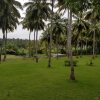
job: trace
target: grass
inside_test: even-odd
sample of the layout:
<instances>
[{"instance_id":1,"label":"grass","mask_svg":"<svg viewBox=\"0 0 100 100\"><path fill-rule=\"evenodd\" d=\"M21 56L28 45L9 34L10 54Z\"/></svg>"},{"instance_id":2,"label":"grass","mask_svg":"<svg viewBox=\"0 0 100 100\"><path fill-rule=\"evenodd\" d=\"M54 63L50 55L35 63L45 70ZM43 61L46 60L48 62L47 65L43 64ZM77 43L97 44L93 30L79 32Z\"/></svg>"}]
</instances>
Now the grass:
<instances>
[{"instance_id":1,"label":"grass","mask_svg":"<svg viewBox=\"0 0 100 100\"><path fill-rule=\"evenodd\" d=\"M65 62L66 58L61 58L57 60L55 59L52 60L52 68L48 68L47 65L48 58L39 59L39 63L37 65L34 60L28 59L24 59L20 57L9 56L7 61L1 64L0 65L0 100L100 100L100 57L98 56L94 61L94 65L92 66L88 66L88 64L90 57L85 56L81 58L78 59L78 65L75 69L76 81L70 81L69 79L70 71L70 67L64 67L64 60Z\"/></svg>"}]
</instances>

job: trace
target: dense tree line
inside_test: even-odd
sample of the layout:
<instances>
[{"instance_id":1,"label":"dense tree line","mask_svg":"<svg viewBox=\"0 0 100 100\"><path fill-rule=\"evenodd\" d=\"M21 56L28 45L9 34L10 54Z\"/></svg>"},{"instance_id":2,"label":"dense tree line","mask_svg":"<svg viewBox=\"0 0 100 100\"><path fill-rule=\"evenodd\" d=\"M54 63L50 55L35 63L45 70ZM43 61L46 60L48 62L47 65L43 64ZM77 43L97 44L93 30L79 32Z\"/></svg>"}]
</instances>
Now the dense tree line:
<instances>
[{"instance_id":1,"label":"dense tree line","mask_svg":"<svg viewBox=\"0 0 100 100\"><path fill-rule=\"evenodd\" d=\"M14 39L7 39L6 50L7 54L15 55L24 56L26 55L28 58L29 54L29 40L27 39L16 39L12 38ZM31 45L30 51L31 55L30 53L31 58L33 56L33 52L34 48L33 50L34 44L33 45L34 41L35 40L30 40L30 47ZM39 53L43 53L43 52L42 48L39 48L38 51ZM4 54L3 48L0 50L2 50L2 54ZM2 43L1 41L3 40L1 38L0 41ZM1 47L3 45L1 44L0 44ZM38 42L39 44L39 41Z\"/></svg>"}]
</instances>

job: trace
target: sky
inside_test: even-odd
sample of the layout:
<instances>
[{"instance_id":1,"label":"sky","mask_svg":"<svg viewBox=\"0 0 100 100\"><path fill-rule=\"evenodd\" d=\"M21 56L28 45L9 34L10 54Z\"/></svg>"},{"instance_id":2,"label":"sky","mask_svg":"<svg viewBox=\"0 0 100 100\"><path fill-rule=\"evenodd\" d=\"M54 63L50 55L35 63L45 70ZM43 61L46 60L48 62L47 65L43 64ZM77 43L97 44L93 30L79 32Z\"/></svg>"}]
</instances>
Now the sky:
<instances>
[{"instance_id":1,"label":"sky","mask_svg":"<svg viewBox=\"0 0 100 100\"><path fill-rule=\"evenodd\" d=\"M29 35L29 31L27 29L23 29L22 25L18 25L16 30L12 31L14 32L9 32L8 34L8 38L13 38L18 39L16 38L24 39L28 39ZM22 18L23 17L25 16L25 8L22 12L22 10L19 10ZM20 2L21 2L22 5L26 2L30 0L16 0ZM34 34L32 32L31 36L31 40L35 39L34 38ZM38 38L39 39L41 35L42 31L39 31ZM2 31L0 29L0 38L2 38Z\"/></svg>"}]
</instances>

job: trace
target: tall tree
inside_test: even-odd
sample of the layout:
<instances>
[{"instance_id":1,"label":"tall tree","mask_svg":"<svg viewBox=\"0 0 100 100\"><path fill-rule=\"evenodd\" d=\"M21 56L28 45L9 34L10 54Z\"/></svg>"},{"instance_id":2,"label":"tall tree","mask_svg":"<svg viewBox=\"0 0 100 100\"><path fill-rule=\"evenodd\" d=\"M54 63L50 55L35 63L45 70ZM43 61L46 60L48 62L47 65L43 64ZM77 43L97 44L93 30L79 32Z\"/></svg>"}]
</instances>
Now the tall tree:
<instances>
[{"instance_id":1,"label":"tall tree","mask_svg":"<svg viewBox=\"0 0 100 100\"><path fill-rule=\"evenodd\" d=\"M64 36L67 30L66 29L66 19L62 18L61 17L59 14L55 13L53 16L52 23L53 24L52 27L49 28L52 28L52 39L56 45L57 51L57 60L58 58L58 49L60 48L58 48L60 41L60 40L63 34ZM50 26L51 26L51 25L50 24Z\"/></svg>"},{"instance_id":2,"label":"tall tree","mask_svg":"<svg viewBox=\"0 0 100 100\"><path fill-rule=\"evenodd\" d=\"M77 16L74 18L76 18L74 22L73 23L73 35L74 33L73 37L75 41L77 40L76 44L77 42L77 46L80 42L80 46L81 50L79 51L81 51L80 56L82 56L82 54L83 42L82 44L84 33L90 34L89 33L89 27L90 29L89 25L90 26L89 22L87 22L84 18L84 13L80 12L79 12ZM78 48L77 47L77 49L78 49Z\"/></svg>"},{"instance_id":3,"label":"tall tree","mask_svg":"<svg viewBox=\"0 0 100 100\"><path fill-rule=\"evenodd\" d=\"M61 38L65 35L66 31L66 23L65 25L66 19L62 18L61 17L58 13L55 13L53 16L52 23L54 24L51 26L51 21L49 24L48 22L48 27L46 29L43 33L42 35L42 39L41 40L46 42L48 44L49 50L50 48L50 35L52 32L52 47L54 43L55 46L56 44L57 53L56 51L57 55L57 59L58 57L58 47L60 43ZM52 27L52 31L51 33L51 29ZM50 54L50 51L49 52Z\"/></svg>"},{"instance_id":4,"label":"tall tree","mask_svg":"<svg viewBox=\"0 0 100 100\"><path fill-rule=\"evenodd\" d=\"M1 11L2 13L0 16L0 24L1 22L0 27L1 28L3 33L4 47L4 56L3 61L7 60L6 59L6 49L7 39L7 35L8 31L14 31L12 30L16 29L18 22L19 24L18 18L20 18L20 14L18 10L18 8L22 9L22 7L20 3L18 1L14 0L11 0L7 1L9 0L4 0L3 2L2 0L3 8L1 5L2 9L0 9L0 13Z\"/></svg>"},{"instance_id":5,"label":"tall tree","mask_svg":"<svg viewBox=\"0 0 100 100\"><path fill-rule=\"evenodd\" d=\"M72 18L73 14L77 13L79 10L87 9L88 1L89 0L81 0L83 1L79 0L63 0L63 2L60 0L58 0L58 2L60 5L60 10L65 9L67 9L68 13L68 33L67 37L68 35L67 41L68 55L69 57L67 58L69 58L71 70L70 77L71 80L75 80L74 69L73 63L72 52L72 42L71 44L72 38Z\"/></svg>"},{"instance_id":6,"label":"tall tree","mask_svg":"<svg viewBox=\"0 0 100 100\"><path fill-rule=\"evenodd\" d=\"M33 35L36 37L35 41L36 39L35 44L36 44L35 47L36 51L35 49L36 53L35 58L36 58L36 62L38 62L38 55L37 54L38 44L37 40L38 42L38 32L39 30L43 30L45 25L44 20L47 20L49 17L51 11L49 5L50 4L45 2L47 1L43 0L31 0L23 5L25 6L23 7L27 7L26 10L26 15L27 13L29 17L30 15L29 19L33 22L31 23L34 23L34 28L36 35Z\"/></svg>"},{"instance_id":7,"label":"tall tree","mask_svg":"<svg viewBox=\"0 0 100 100\"><path fill-rule=\"evenodd\" d=\"M100 20L100 1L96 0L91 0L91 9L88 11L87 12L85 18L87 20L91 23L91 27L92 27L91 29L93 32L92 31L93 35L93 59L95 57L95 53L96 39L95 40L96 32L96 27L98 23Z\"/></svg>"},{"instance_id":8,"label":"tall tree","mask_svg":"<svg viewBox=\"0 0 100 100\"><path fill-rule=\"evenodd\" d=\"M49 54L48 67L51 67L51 58L52 46L52 32L53 20L54 8L54 4L55 0L50 0L51 2L51 9L52 7L51 12L51 28L50 39L49 50Z\"/></svg>"},{"instance_id":9,"label":"tall tree","mask_svg":"<svg viewBox=\"0 0 100 100\"><path fill-rule=\"evenodd\" d=\"M22 23L24 30L26 28L30 31L29 34L29 57L31 57L31 42L30 37L31 39L31 33L34 29L34 24L30 19L30 15L29 17L27 13L24 19L23 19ZM34 32L34 34L35 34L35 33Z\"/></svg>"}]
</instances>

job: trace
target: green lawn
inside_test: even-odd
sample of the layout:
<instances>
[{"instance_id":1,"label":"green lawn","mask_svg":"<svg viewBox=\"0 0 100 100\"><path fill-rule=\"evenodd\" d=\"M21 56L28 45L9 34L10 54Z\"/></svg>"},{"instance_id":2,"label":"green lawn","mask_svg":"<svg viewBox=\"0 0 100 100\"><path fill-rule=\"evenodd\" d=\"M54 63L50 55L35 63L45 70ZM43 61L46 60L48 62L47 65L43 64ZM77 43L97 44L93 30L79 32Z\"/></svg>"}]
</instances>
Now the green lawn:
<instances>
[{"instance_id":1,"label":"green lawn","mask_svg":"<svg viewBox=\"0 0 100 100\"><path fill-rule=\"evenodd\" d=\"M75 67L76 81L71 81L69 80L70 68L68 67L64 67L64 64L65 58L60 58L59 60L53 59L52 64L53 65L52 68L48 68L47 65L48 58L43 59L39 59L39 63L37 65L34 60L29 59L25 59L18 57L14 57L12 56L8 58L7 62L0 64L0 100L100 100L100 57L98 57L94 60L94 64L93 66L89 66L87 65L89 61L90 57L83 57L78 59L78 65L79 66Z\"/></svg>"}]
</instances>

